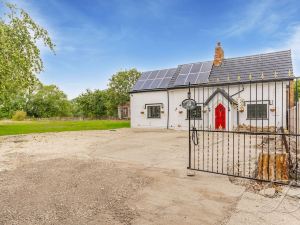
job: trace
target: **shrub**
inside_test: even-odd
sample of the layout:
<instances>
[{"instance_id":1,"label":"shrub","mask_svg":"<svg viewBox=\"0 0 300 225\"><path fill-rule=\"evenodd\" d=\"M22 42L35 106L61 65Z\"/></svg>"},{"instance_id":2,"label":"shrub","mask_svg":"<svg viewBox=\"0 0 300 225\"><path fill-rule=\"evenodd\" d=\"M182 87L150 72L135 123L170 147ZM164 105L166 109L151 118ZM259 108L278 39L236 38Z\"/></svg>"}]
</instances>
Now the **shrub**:
<instances>
[{"instance_id":1,"label":"shrub","mask_svg":"<svg viewBox=\"0 0 300 225\"><path fill-rule=\"evenodd\" d=\"M25 120L25 119L27 115L27 113L23 111L16 111L12 117L12 120L17 121L21 121Z\"/></svg>"}]
</instances>

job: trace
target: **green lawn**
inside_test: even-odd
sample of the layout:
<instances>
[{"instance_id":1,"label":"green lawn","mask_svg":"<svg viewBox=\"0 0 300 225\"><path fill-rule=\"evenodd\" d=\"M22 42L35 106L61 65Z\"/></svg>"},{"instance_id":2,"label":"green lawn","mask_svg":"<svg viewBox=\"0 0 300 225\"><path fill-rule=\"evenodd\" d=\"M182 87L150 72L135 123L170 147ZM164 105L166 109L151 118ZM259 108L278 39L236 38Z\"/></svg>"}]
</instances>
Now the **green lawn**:
<instances>
[{"instance_id":1,"label":"green lawn","mask_svg":"<svg viewBox=\"0 0 300 225\"><path fill-rule=\"evenodd\" d=\"M0 136L7 135L24 134L33 133L56 132L69 131L92 130L103 130L121 128L130 127L130 122L128 121L101 120L97 120L75 121L52 121L28 121L20 122L4 121L0 121Z\"/></svg>"}]
</instances>

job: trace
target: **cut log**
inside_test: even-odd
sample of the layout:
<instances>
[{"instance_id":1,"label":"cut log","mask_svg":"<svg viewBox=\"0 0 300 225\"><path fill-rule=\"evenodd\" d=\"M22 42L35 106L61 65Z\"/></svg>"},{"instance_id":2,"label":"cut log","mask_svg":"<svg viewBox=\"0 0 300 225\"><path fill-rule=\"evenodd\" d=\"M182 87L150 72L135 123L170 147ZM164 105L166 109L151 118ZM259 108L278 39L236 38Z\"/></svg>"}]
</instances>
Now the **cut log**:
<instances>
[{"instance_id":1,"label":"cut log","mask_svg":"<svg viewBox=\"0 0 300 225\"><path fill-rule=\"evenodd\" d=\"M259 154L258 165L258 173L257 178L262 180L273 181L281 181L285 182L288 181L288 154L284 153L277 153L276 156L272 152L272 154L265 153L261 153Z\"/></svg>"}]
</instances>

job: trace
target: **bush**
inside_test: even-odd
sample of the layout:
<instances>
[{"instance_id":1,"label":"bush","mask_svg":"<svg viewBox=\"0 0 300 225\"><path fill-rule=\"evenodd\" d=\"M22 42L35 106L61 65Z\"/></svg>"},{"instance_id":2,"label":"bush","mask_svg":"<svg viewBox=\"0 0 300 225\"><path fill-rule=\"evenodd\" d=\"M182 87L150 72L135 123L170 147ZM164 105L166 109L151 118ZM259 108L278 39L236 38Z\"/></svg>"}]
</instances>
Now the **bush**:
<instances>
[{"instance_id":1,"label":"bush","mask_svg":"<svg viewBox=\"0 0 300 225\"><path fill-rule=\"evenodd\" d=\"M27 113L23 111L16 111L12 117L12 120L17 121L21 121L25 120L25 119L27 115Z\"/></svg>"}]
</instances>

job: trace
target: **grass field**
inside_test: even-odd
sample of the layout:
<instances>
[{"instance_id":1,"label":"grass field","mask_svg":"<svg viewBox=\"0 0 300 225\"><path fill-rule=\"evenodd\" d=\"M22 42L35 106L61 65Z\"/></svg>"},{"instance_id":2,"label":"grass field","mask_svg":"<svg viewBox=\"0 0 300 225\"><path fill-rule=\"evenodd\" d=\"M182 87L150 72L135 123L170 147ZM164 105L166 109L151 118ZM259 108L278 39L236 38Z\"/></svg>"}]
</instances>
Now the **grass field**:
<instances>
[{"instance_id":1,"label":"grass field","mask_svg":"<svg viewBox=\"0 0 300 225\"><path fill-rule=\"evenodd\" d=\"M52 121L26 121L22 122L4 121L0 121L0 136L7 135L26 134L33 133L56 132L69 131L92 130L103 130L130 127L130 121L101 120L97 120L75 121Z\"/></svg>"}]
</instances>

